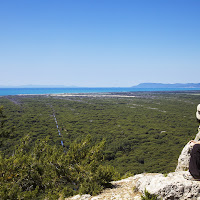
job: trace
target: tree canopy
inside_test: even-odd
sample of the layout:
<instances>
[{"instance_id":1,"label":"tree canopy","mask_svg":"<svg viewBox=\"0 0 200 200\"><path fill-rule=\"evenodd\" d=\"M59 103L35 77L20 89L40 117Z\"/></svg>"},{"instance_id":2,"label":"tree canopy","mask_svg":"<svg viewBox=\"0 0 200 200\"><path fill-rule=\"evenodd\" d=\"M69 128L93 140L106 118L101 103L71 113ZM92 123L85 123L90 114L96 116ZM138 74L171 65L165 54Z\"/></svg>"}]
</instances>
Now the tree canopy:
<instances>
[{"instance_id":1,"label":"tree canopy","mask_svg":"<svg viewBox=\"0 0 200 200\"><path fill-rule=\"evenodd\" d=\"M12 199L35 199L37 198L56 199L73 195L79 193L97 194L105 187L109 186L110 182L120 176L111 166L103 166L101 162L103 158L103 154L102 154L105 141L102 141L95 145L91 145L89 136L87 137L79 143L75 142L71 144L69 149L66 153L62 147L62 146L49 145L49 137L36 142L32 149L29 144L31 140L30 136L26 136L21 140L21 144L16 149L13 155L8 158L1 156L0 159L0 168L1 172L0 183L0 195L3 200Z\"/></svg>"}]
</instances>

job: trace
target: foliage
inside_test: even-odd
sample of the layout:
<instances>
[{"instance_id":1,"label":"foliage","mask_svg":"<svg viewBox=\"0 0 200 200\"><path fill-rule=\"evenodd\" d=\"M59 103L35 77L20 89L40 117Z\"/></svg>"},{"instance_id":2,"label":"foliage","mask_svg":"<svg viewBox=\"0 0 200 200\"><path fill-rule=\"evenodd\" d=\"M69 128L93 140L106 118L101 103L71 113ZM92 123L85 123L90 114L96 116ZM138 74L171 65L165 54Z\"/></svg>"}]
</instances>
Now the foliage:
<instances>
[{"instance_id":1,"label":"foliage","mask_svg":"<svg viewBox=\"0 0 200 200\"><path fill-rule=\"evenodd\" d=\"M0 138L6 138L11 137L11 138L13 137L13 133L15 129L15 127L12 127L11 130L8 130L4 128L5 126L6 121L6 117L4 113L3 112L3 106L0 106Z\"/></svg>"},{"instance_id":2,"label":"foliage","mask_svg":"<svg viewBox=\"0 0 200 200\"><path fill-rule=\"evenodd\" d=\"M80 142L82 138L90 134L92 138L91 143L93 146L104 138L106 139L105 148L103 152L104 158L102 165L112 165L122 175L128 172L135 174L146 172L154 172L167 173L174 170L177 164L177 160L183 147L189 140L194 139L197 129L198 124L195 117L196 105L199 104L199 97L198 93L180 92L162 92L154 93L136 92L132 98L86 97L62 97L40 96L14 96L0 97L0 105L4 105L4 112L7 116L4 125L4 130L11 130L14 125L16 127L12 137L0 137L0 149L5 156L11 156L15 148L19 143L21 138L28 134L31 137L30 146L33 147L37 139L41 140L47 136L50 138L49 145L56 145L58 149L62 140L64 143L64 150L67 152L72 142L76 140ZM54 119L54 113L56 117L61 135L58 135L58 131Z\"/></svg>"},{"instance_id":3,"label":"foliage","mask_svg":"<svg viewBox=\"0 0 200 200\"><path fill-rule=\"evenodd\" d=\"M27 136L21 140L21 144L16 149L15 154L7 158L0 156L0 195L2 199L57 199L62 196L63 198L78 193L82 193L97 194L113 180L117 175L113 167L107 166L102 166L101 162L103 158L102 154L105 141L103 141L93 146L90 141L91 140L89 136L87 137L79 143L74 142L66 153L64 152L62 146L49 145L49 138L44 139L36 142L33 148L30 147L31 137Z\"/></svg>"},{"instance_id":4,"label":"foliage","mask_svg":"<svg viewBox=\"0 0 200 200\"><path fill-rule=\"evenodd\" d=\"M145 192L144 197L142 194L141 196L141 200L159 200L158 195L152 194L150 194L145 188Z\"/></svg>"},{"instance_id":5,"label":"foliage","mask_svg":"<svg viewBox=\"0 0 200 200\"><path fill-rule=\"evenodd\" d=\"M134 174L132 174L132 173L128 171L129 172L127 172L120 178L122 179L126 179L126 178L134 176Z\"/></svg>"}]
</instances>

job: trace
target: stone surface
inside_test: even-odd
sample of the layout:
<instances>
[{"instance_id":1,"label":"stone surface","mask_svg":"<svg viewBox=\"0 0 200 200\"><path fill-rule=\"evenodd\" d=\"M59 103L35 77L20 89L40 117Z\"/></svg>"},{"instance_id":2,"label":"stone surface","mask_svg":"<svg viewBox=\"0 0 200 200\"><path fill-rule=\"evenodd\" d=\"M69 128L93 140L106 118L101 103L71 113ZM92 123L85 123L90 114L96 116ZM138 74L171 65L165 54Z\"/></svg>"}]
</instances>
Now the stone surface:
<instances>
[{"instance_id":1,"label":"stone surface","mask_svg":"<svg viewBox=\"0 0 200 200\"><path fill-rule=\"evenodd\" d=\"M194 200L200 199L200 181L196 181L188 180L184 178L184 175L189 175L189 171L178 171L180 172L175 172L169 173L166 177L162 174L143 174L138 177L137 175L135 176L136 182L136 188L140 191L138 192L144 193L145 189L152 194L156 194L161 198L164 200L170 199L185 200L191 199Z\"/></svg>"},{"instance_id":2,"label":"stone surface","mask_svg":"<svg viewBox=\"0 0 200 200\"><path fill-rule=\"evenodd\" d=\"M156 174L152 173L140 174L118 181L111 182L115 186L111 189L106 189L100 194L96 196L84 195L77 195L73 197L64 199L67 200L141 200L141 194L144 194L145 189L152 194L156 194L157 195L164 200L169 200L167 199L176 200L189 200L187 199L196 200L200 200L200 181L188 180L183 176L190 176L189 171L180 171L176 172L169 173L166 177L162 174Z\"/></svg>"},{"instance_id":3,"label":"stone surface","mask_svg":"<svg viewBox=\"0 0 200 200\"><path fill-rule=\"evenodd\" d=\"M91 199L91 195L87 194L83 194L85 195L77 195L70 198L72 200L86 200Z\"/></svg>"},{"instance_id":4,"label":"stone surface","mask_svg":"<svg viewBox=\"0 0 200 200\"><path fill-rule=\"evenodd\" d=\"M191 153L192 148L189 143L190 142L188 142L183 149L178 159L178 164L175 171L177 172L180 171L185 171L189 169L190 151Z\"/></svg>"},{"instance_id":5,"label":"stone surface","mask_svg":"<svg viewBox=\"0 0 200 200\"><path fill-rule=\"evenodd\" d=\"M199 141L200 139L200 131L198 127L198 132L194 140L197 141Z\"/></svg>"},{"instance_id":6,"label":"stone surface","mask_svg":"<svg viewBox=\"0 0 200 200\"><path fill-rule=\"evenodd\" d=\"M190 151L191 153L192 148L189 143L190 142L188 142L183 149L178 159L178 164L175 171L177 172L180 171L185 171L189 169ZM198 141L199 141L200 137L200 130L196 135L195 139L193 140Z\"/></svg>"}]
</instances>

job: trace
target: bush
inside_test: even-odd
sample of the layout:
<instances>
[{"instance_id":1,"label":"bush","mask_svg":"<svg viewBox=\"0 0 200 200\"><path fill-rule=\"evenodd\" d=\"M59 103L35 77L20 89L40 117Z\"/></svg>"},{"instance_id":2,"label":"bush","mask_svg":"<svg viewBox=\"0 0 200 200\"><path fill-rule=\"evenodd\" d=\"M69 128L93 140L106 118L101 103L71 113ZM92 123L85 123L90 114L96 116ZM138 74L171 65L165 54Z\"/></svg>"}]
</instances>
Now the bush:
<instances>
[{"instance_id":1,"label":"bush","mask_svg":"<svg viewBox=\"0 0 200 200\"><path fill-rule=\"evenodd\" d=\"M158 195L152 194L150 194L145 188L145 192L144 197L142 194L141 196L141 200L159 200Z\"/></svg>"},{"instance_id":2,"label":"bush","mask_svg":"<svg viewBox=\"0 0 200 200\"><path fill-rule=\"evenodd\" d=\"M115 171L113 167L100 165L103 159L103 149L105 141L103 141L95 145L91 145L89 136L84 140L79 143L75 142L70 146L69 150L65 153L63 148L49 145L49 138L39 141L37 141L33 149L30 149L29 143L32 141L28 135L21 142L21 146L18 146L13 156L6 158L2 156L0 158L0 167L1 171L0 182L0 195L2 199L39 199L43 198L50 199L56 199L60 197L64 198L79 193L98 194L104 188L108 186L110 182L118 175Z\"/></svg>"}]
</instances>

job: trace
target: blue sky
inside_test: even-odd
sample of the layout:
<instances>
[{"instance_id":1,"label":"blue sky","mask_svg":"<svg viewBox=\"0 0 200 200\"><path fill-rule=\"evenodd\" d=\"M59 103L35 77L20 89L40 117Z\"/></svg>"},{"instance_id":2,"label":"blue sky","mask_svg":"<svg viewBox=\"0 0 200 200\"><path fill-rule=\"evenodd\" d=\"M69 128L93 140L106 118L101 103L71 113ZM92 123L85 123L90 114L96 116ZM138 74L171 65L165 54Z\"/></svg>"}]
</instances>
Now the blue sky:
<instances>
[{"instance_id":1,"label":"blue sky","mask_svg":"<svg viewBox=\"0 0 200 200\"><path fill-rule=\"evenodd\" d=\"M199 74L200 66L200 0L0 0L0 85L25 85L29 84L40 85L56 85L98 87L128 87L144 82L181 83L186 83L191 82L196 83L200 82Z\"/></svg>"}]
</instances>

